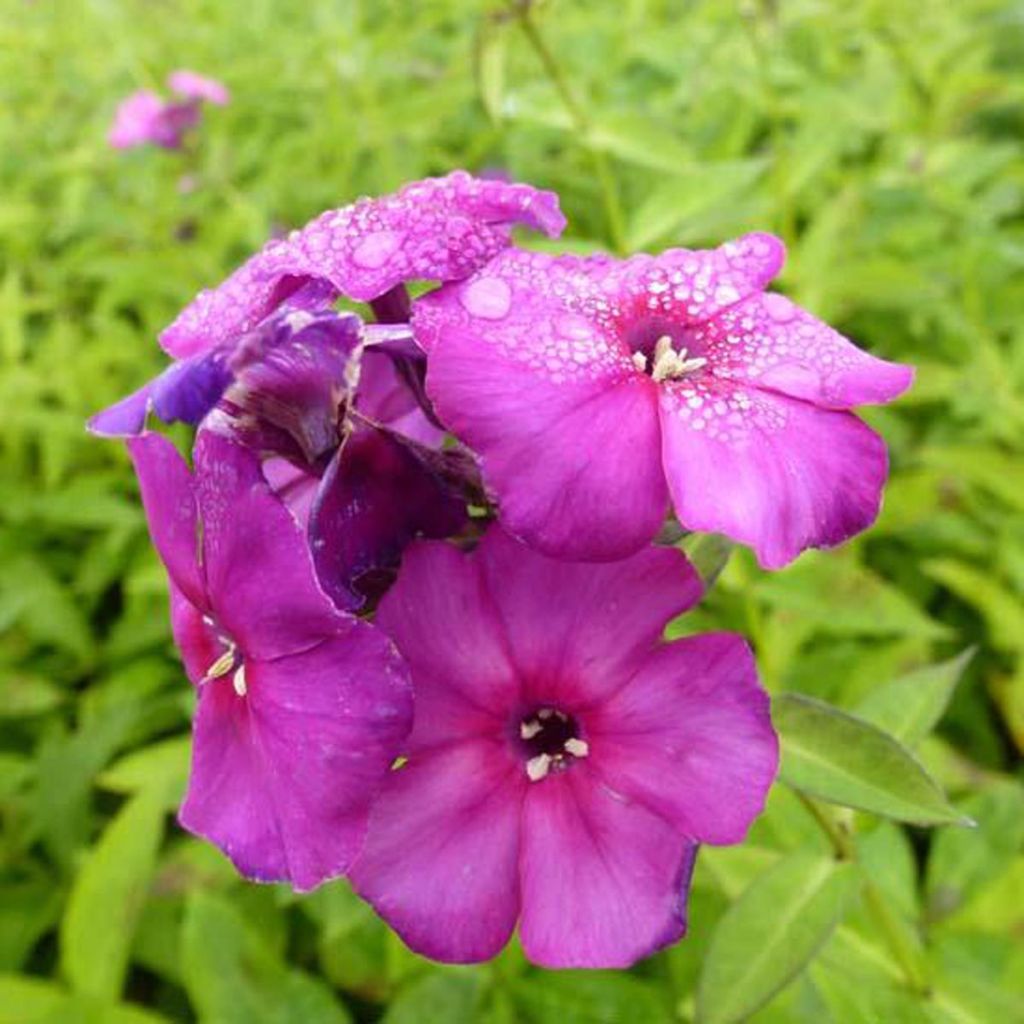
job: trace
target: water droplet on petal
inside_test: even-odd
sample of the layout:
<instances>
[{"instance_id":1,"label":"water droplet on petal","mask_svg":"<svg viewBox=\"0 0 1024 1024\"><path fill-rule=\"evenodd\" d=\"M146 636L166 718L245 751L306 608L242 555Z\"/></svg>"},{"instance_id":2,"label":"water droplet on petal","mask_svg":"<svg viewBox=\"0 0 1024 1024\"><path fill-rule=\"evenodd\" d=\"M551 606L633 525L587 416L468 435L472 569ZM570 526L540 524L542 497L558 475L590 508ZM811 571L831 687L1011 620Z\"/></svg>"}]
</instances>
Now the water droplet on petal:
<instances>
[{"instance_id":1,"label":"water droplet on petal","mask_svg":"<svg viewBox=\"0 0 1024 1024\"><path fill-rule=\"evenodd\" d=\"M797 308L790 300L781 294L773 293L766 293L763 297L763 303L765 310L771 318L779 322L788 322L796 316Z\"/></svg>"},{"instance_id":2,"label":"water droplet on petal","mask_svg":"<svg viewBox=\"0 0 1024 1024\"><path fill-rule=\"evenodd\" d=\"M391 257L401 244L405 236L403 232L383 230L370 234L360 241L353 252L352 258L355 263L366 269L377 269L383 266Z\"/></svg>"},{"instance_id":3,"label":"water droplet on petal","mask_svg":"<svg viewBox=\"0 0 1024 1024\"><path fill-rule=\"evenodd\" d=\"M460 296L463 307L473 316L484 319L497 320L507 316L511 305L511 289L505 281L496 277L485 277L471 283L464 288Z\"/></svg>"}]
</instances>

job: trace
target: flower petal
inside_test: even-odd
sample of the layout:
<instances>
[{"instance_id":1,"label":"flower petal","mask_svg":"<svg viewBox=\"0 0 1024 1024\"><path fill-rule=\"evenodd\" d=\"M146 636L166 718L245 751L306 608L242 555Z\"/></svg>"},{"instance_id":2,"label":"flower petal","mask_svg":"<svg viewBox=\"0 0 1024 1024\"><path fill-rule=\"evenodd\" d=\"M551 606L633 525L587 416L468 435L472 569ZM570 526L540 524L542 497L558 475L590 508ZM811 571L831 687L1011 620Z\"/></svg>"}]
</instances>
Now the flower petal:
<instances>
[{"instance_id":1,"label":"flower petal","mask_svg":"<svg viewBox=\"0 0 1024 1024\"><path fill-rule=\"evenodd\" d=\"M590 753L615 791L651 809L677 826L680 832L704 843L725 844L740 842L761 810L778 767L778 742L771 725L768 696L758 683L755 661L745 642L737 635L722 633L687 637L653 651L628 684L586 718Z\"/></svg>"},{"instance_id":2,"label":"flower petal","mask_svg":"<svg viewBox=\"0 0 1024 1024\"><path fill-rule=\"evenodd\" d=\"M217 620L250 657L272 658L307 650L334 633L342 617L316 582L311 556L301 529L284 504L273 493L261 472L257 454L207 429L200 430L195 447L195 483L203 529L203 556L208 590Z\"/></svg>"},{"instance_id":3,"label":"flower petal","mask_svg":"<svg viewBox=\"0 0 1024 1024\"><path fill-rule=\"evenodd\" d=\"M415 536L442 537L458 531L466 519L464 504L448 491L443 481L398 437L372 427L357 428L343 443L326 471L311 512L309 531L314 563L322 586L339 608L352 611L363 606L367 597L356 586L359 577L371 571L392 568L398 563L402 550Z\"/></svg>"},{"instance_id":4,"label":"flower petal","mask_svg":"<svg viewBox=\"0 0 1024 1024\"><path fill-rule=\"evenodd\" d=\"M284 241L272 241L217 288L200 294L161 335L161 344L172 356L187 356L229 340L254 327L278 305L310 282L326 282L332 293L363 301L373 300L399 283L413 279L452 280L466 277L509 244L511 224L522 223L556 236L565 225L554 194L522 185L474 178L461 170L446 177L411 183L395 194L374 200L364 199L343 209L327 211Z\"/></svg>"},{"instance_id":5,"label":"flower petal","mask_svg":"<svg viewBox=\"0 0 1024 1024\"><path fill-rule=\"evenodd\" d=\"M724 310L717 316L695 328L688 338L691 353L707 358L716 375L831 408L849 408L857 405L892 401L909 387L913 377L912 367L876 359L781 294L757 294Z\"/></svg>"},{"instance_id":6,"label":"flower petal","mask_svg":"<svg viewBox=\"0 0 1024 1024\"><path fill-rule=\"evenodd\" d=\"M505 631L510 657L527 686L526 703L550 701L569 712L591 706L624 681L660 639L667 623L699 600L703 587L696 573L680 550L650 547L629 558L607 564L570 563L547 558L525 547L495 526L489 530L474 555Z\"/></svg>"},{"instance_id":7,"label":"flower petal","mask_svg":"<svg viewBox=\"0 0 1024 1024\"><path fill-rule=\"evenodd\" d=\"M199 685L208 674L209 670L229 648L219 637L215 628L210 621L171 581L170 586L170 604L172 632L184 665L188 679L195 685Z\"/></svg>"},{"instance_id":8,"label":"flower petal","mask_svg":"<svg viewBox=\"0 0 1024 1024\"><path fill-rule=\"evenodd\" d=\"M151 538L172 582L189 601L201 609L208 608L206 588L198 563L199 538L195 495L191 476L184 460L169 440L157 434L145 434L128 440L127 447L136 471Z\"/></svg>"},{"instance_id":9,"label":"flower petal","mask_svg":"<svg viewBox=\"0 0 1024 1024\"><path fill-rule=\"evenodd\" d=\"M416 718L410 744L411 751L456 737L500 730L506 723L510 708L519 705L519 683L506 651L505 640L491 597L483 583L474 556L464 554L451 545L435 541L419 541L406 549L397 582L380 602L376 623L391 636L411 669L416 693Z\"/></svg>"},{"instance_id":10,"label":"flower petal","mask_svg":"<svg viewBox=\"0 0 1024 1024\"><path fill-rule=\"evenodd\" d=\"M245 662L245 694L238 695L230 675L203 685L195 725L192 776L180 816L183 826L219 845L245 876L262 881L290 881L296 890L307 890L348 870L362 843L370 808L400 749L411 722L412 702L404 667L385 637L369 624L353 621L340 625L334 635L310 650L268 662L249 660Z\"/></svg>"},{"instance_id":11,"label":"flower petal","mask_svg":"<svg viewBox=\"0 0 1024 1024\"><path fill-rule=\"evenodd\" d=\"M588 765L576 763L569 769L530 786L524 805L521 862L522 910L520 936L525 954L532 962L548 968L582 967L603 968L626 967L683 936L686 926L686 897L697 848L661 817L611 791Z\"/></svg>"},{"instance_id":12,"label":"flower petal","mask_svg":"<svg viewBox=\"0 0 1024 1024\"><path fill-rule=\"evenodd\" d=\"M519 909L517 866L520 814L525 777L508 761L498 743L476 739L413 757L393 775L373 810L363 850L351 871L353 885L414 951L437 960L455 963L479 962L495 956L511 937Z\"/></svg>"},{"instance_id":13,"label":"flower petal","mask_svg":"<svg viewBox=\"0 0 1024 1024\"><path fill-rule=\"evenodd\" d=\"M763 568L782 568L807 547L833 547L869 526L877 516L887 472L887 454L882 439L850 413L823 409L783 396L704 376L663 384L660 403L665 471L679 521L688 529L720 533L753 547Z\"/></svg>"},{"instance_id":14,"label":"flower petal","mask_svg":"<svg viewBox=\"0 0 1024 1024\"><path fill-rule=\"evenodd\" d=\"M168 76L167 83L169 90L186 99L202 100L217 105L226 105L230 100L230 94L226 86L219 80L204 76L188 69L179 69L174 71Z\"/></svg>"}]
</instances>

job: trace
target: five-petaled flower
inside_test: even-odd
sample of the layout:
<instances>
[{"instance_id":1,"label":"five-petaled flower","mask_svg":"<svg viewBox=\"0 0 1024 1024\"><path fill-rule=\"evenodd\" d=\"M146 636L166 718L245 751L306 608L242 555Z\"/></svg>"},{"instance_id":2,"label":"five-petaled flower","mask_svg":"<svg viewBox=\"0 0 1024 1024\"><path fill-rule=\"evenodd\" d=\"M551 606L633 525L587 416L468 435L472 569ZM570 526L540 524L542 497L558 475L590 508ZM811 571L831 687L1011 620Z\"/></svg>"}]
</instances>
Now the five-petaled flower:
<instances>
[{"instance_id":1,"label":"five-petaled flower","mask_svg":"<svg viewBox=\"0 0 1024 1024\"><path fill-rule=\"evenodd\" d=\"M910 386L912 368L873 358L780 294L763 292L784 261L783 245L771 235L751 234L712 250L675 250L618 261L605 256L582 258L510 250L499 255L472 278L421 298L414 306L413 329L428 355L427 391L449 429L476 451L507 528L548 554L599 561L628 555L652 540L663 520L669 495L680 523L687 529L721 533L753 546L763 567L780 568L809 546L833 546L869 526L877 514L888 466L884 441L847 410L857 405L890 401Z\"/></svg>"},{"instance_id":2,"label":"five-petaled flower","mask_svg":"<svg viewBox=\"0 0 1024 1024\"><path fill-rule=\"evenodd\" d=\"M286 881L303 891L346 871L361 845L369 810L409 729L413 709L407 671L388 638L375 627L338 611L317 585L308 549L296 522L263 480L256 455L215 433L201 432L196 445L194 477L169 440L150 433L129 440L153 541L170 576L173 631L191 681L198 687L191 778L179 819L185 827L217 844L245 876L262 881Z\"/></svg>"},{"instance_id":3,"label":"five-petaled flower","mask_svg":"<svg viewBox=\"0 0 1024 1024\"><path fill-rule=\"evenodd\" d=\"M687 887L698 843L736 844L761 810L777 767L777 743L751 653L741 637L725 633L692 636L667 644L660 641L666 622L697 602L703 588L680 551L655 547L613 564L564 563L545 558L492 527L472 555L439 541L418 542L406 551L400 577L379 608L378 622L393 638L412 670L417 712L404 766L394 772L373 811L364 849L351 871L353 883L414 950L445 962L475 962L498 954L517 924L527 958L546 967L622 967L679 938L685 932Z\"/></svg>"}]
</instances>

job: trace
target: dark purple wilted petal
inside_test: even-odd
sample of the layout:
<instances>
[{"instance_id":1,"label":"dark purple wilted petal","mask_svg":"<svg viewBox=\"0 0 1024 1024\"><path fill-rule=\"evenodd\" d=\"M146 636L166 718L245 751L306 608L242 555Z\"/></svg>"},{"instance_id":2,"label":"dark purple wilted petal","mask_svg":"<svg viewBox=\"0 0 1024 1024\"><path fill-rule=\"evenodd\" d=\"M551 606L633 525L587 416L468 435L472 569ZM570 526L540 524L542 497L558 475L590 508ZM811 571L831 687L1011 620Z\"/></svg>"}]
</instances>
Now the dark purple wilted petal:
<instances>
[{"instance_id":1,"label":"dark purple wilted petal","mask_svg":"<svg viewBox=\"0 0 1024 1024\"><path fill-rule=\"evenodd\" d=\"M445 281L466 278L509 244L511 226L519 222L557 237L565 223L555 195L523 185L477 179L460 170L442 178L414 182L389 197L361 200L343 209L327 211L286 239L272 241L215 289L201 293L161 335L161 344L171 354L182 358L224 343L255 327L285 300L310 299L304 289L313 281L323 290L317 297L323 302L338 294L363 302L380 298L396 286L412 279Z\"/></svg>"},{"instance_id":2,"label":"dark purple wilted petal","mask_svg":"<svg viewBox=\"0 0 1024 1024\"><path fill-rule=\"evenodd\" d=\"M319 582L341 609L356 610L367 600L357 587L358 578L374 570L393 568L398 563L402 549L416 536L444 537L460 529L465 519L464 503L448 489L440 475L422 459L413 446L385 430L366 427L356 429L342 446L328 468L310 516L310 541Z\"/></svg>"}]
</instances>

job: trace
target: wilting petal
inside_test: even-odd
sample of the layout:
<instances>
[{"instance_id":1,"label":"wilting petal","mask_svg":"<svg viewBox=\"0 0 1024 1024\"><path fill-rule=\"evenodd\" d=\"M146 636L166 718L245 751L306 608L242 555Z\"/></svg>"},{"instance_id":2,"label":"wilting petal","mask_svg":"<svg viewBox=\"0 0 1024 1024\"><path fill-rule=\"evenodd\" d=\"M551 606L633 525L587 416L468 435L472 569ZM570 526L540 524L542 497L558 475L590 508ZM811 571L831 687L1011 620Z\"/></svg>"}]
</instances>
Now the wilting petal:
<instances>
[{"instance_id":1,"label":"wilting petal","mask_svg":"<svg viewBox=\"0 0 1024 1024\"><path fill-rule=\"evenodd\" d=\"M230 94L227 88L222 82L186 69L180 69L173 72L168 76L167 83L170 90L183 98L206 101L218 105L226 105L230 100Z\"/></svg>"},{"instance_id":2,"label":"wilting petal","mask_svg":"<svg viewBox=\"0 0 1024 1024\"><path fill-rule=\"evenodd\" d=\"M298 890L307 890L346 871L361 846L370 807L400 749L411 720L411 697L402 664L383 635L368 624L350 621L313 649L270 662L247 661L244 667L244 696L237 692L232 675L204 683L196 716L192 776L179 819L185 827L215 842L247 877L263 881L289 881Z\"/></svg>"},{"instance_id":3,"label":"wilting petal","mask_svg":"<svg viewBox=\"0 0 1024 1024\"><path fill-rule=\"evenodd\" d=\"M858 405L891 401L911 385L913 368L877 359L857 347L833 329L778 293L752 296L728 308L687 335L690 355L707 357L716 375L832 408L850 408Z\"/></svg>"},{"instance_id":4,"label":"wilting petal","mask_svg":"<svg viewBox=\"0 0 1024 1024\"><path fill-rule=\"evenodd\" d=\"M272 658L307 650L334 632L341 617L316 582L311 557L302 531L283 503L275 496L261 473L258 455L208 430L201 430L195 446L195 484L203 530L204 565L210 599L225 630L251 657Z\"/></svg>"},{"instance_id":5,"label":"wilting petal","mask_svg":"<svg viewBox=\"0 0 1024 1024\"><path fill-rule=\"evenodd\" d=\"M413 756L407 764L394 773L373 810L364 848L350 873L354 885L414 951L438 960L457 963L479 962L495 956L509 940L519 911L517 868L520 811L525 778L504 756L499 743L477 739Z\"/></svg>"},{"instance_id":6,"label":"wilting petal","mask_svg":"<svg viewBox=\"0 0 1024 1024\"><path fill-rule=\"evenodd\" d=\"M529 550L495 526L487 532L475 555L505 631L510 657L527 686L526 702L550 702L571 711L591 706L624 681L660 640L667 623L699 600L703 587L696 573L680 550L650 547L625 560L602 564L565 562L547 558Z\"/></svg>"},{"instance_id":7,"label":"wilting petal","mask_svg":"<svg viewBox=\"0 0 1024 1024\"><path fill-rule=\"evenodd\" d=\"M561 308L560 299L545 293L557 279L559 262L539 254L516 252L499 259L469 283L449 287L417 303L414 329L438 332L429 356L427 390L443 422L480 456L485 484L496 496L505 528L547 553L566 558L611 559L631 554L653 538L664 517L667 495L658 452L656 389L651 379L637 373L626 349L598 324ZM573 271L566 280L589 288L587 273Z\"/></svg>"},{"instance_id":8,"label":"wilting petal","mask_svg":"<svg viewBox=\"0 0 1024 1024\"><path fill-rule=\"evenodd\" d=\"M884 441L851 413L821 409L798 400L703 377L666 384L660 396L665 471L679 521L688 529L721 533L753 547L763 568L781 568L806 548L834 546L868 527L877 516L888 468Z\"/></svg>"},{"instance_id":9,"label":"wilting petal","mask_svg":"<svg viewBox=\"0 0 1024 1024\"><path fill-rule=\"evenodd\" d=\"M171 581L191 603L204 610L208 607L205 584L198 563L199 538L196 501L192 479L186 464L171 442L160 435L145 434L128 440L127 444L136 472L152 541L166 568Z\"/></svg>"},{"instance_id":10,"label":"wilting petal","mask_svg":"<svg viewBox=\"0 0 1024 1024\"><path fill-rule=\"evenodd\" d=\"M327 282L332 293L363 301L373 300L400 283L413 279L456 280L467 276L508 245L511 225L519 222L557 236L565 225L554 194L522 185L476 179L461 171L444 177L412 183L390 197L363 200L343 209L326 212L284 241L272 241L217 288L200 294L161 335L161 343L170 354L180 357L208 349L252 328L278 305L311 282Z\"/></svg>"},{"instance_id":11,"label":"wilting petal","mask_svg":"<svg viewBox=\"0 0 1024 1024\"><path fill-rule=\"evenodd\" d=\"M758 683L755 660L740 636L722 633L688 637L653 651L628 683L586 718L590 752L611 787L629 800L642 804L674 823L680 832L701 842L723 844L740 842L762 808L778 766L778 743L771 725L768 696Z\"/></svg>"},{"instance_id":12,"label":"wilting petal","mask_svg":"<svg viewBox=\"0 0 1024 1024\"><path fill-rule=\"evenodd\" d=\"M526 956L534 963L549 968L576 967L607 968L626 967L683 936L686 926L686 899L696 848L664 819L610 789L588 764L578 763L566 771L530 786L523 807L521 867L522 909L520 936Z\"/></svg>"},{"instance_id":13,"label":"wilting petal","mask_svg":"<svg viewBox=\"0 0 1024 1024\"><path fill-rule=\"evenodd\" d=\"M405 546L416 536L443 537L458 530L465 521L464 503L449 492L445 485L416 454L413 448L383 430L367 427L356 429L344 442L325 473L311 513L309 533L314 563L322 586L341 609L356 610L366 602L356 585L360 576L370 571L395 567Z\"/></svg>"},{"instance_id":14,"label":"wilting petal","mask_svg":"<svg viewBox=\"0 0 1024 1024\"><path fill-rule=\"evenodd\" d=\"M519 684L507 654L507 643L491 596L480 575L475 558L441 542L420 541L407 548L398 580L381 601L375 622L394 640L412 671L417 696L417 715L410 744L413 750L455 735L472 735L503 720L520 699Z\"/></svg>"}]
</instances>

